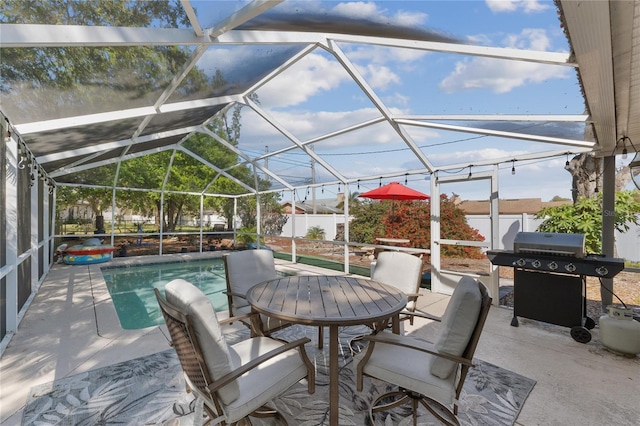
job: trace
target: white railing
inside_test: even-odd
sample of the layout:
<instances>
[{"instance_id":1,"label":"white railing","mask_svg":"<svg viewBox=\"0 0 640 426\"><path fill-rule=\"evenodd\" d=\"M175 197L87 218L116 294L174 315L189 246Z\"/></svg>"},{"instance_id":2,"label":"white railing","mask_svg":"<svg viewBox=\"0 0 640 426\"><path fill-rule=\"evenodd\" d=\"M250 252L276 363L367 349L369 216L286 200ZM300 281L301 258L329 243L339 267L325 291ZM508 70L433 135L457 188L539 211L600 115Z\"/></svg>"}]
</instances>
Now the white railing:
<instances>
[{"instance_id":1,"label":"white railing","mask_svg":"<svg viewBox=\"0 0 640 426\"><path fill-rule=\"evenodd\" d=\"M500 236L498 248L508 250L513 249L513 242L516 234L521 231L534 232L542 221L529 214L517 214L515 215L499 215L499 232ZM325 232L325 240L335 240L337 224L344 224L344 215L338 214L296 214L295 219L296 237L303 237L310 228L320 226ZM640 261L640 226L632 225L626 233L615 232L617 256L635 262ZM488 238L490 234L490 220L489 215L467 215L467 221L470 226L478 230L480 234ZM292 237L293 216L288 214L289 218L281 234L282 237Z\"/></svg>"}]
</instances>

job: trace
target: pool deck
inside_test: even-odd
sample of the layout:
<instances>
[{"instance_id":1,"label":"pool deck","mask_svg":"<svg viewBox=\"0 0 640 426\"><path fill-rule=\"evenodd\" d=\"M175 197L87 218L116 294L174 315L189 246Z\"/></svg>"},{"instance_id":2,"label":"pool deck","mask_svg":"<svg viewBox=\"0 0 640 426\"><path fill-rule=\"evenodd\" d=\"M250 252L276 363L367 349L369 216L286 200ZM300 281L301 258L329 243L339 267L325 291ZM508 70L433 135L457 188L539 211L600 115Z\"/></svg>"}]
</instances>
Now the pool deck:
<instances>
[{"instance_id":1,"label":"pool deck","mask_svg":"<svg viewBox=\"0 0 640 426\"><path fill-rule=\"evenodd\" d=\"M101 265L73 266L56 264L52 267L20 324L18 332L12 339L0 359L0 424L4 426L21 425L22 414L30 389L34 386L97 368L169 349L166 327L159 326L138 330L122 330L100 270ZM482 359L538 381L517 420L516 425L625 425L640 424L640 356L624 357L610 353L598 341L597 328L592 330L594 337L588 344L577 343L569 336L568 329L521 319L519 328L509 326L513 311L507 308L492 307L476 354ZM423 296L419 298L419 309L441 315L449 297L422 289ZM338 272L277 260L278 269L293 273L343 275ZM116 258L108 266L147 264L157 261L167 261L168 256L147 256L136 258ZM433 329L426 321L418 321L406 331L428 338ZM221 255L217 253L173 255L172 259L191 260Z\"/></svg>"}]
</instances>

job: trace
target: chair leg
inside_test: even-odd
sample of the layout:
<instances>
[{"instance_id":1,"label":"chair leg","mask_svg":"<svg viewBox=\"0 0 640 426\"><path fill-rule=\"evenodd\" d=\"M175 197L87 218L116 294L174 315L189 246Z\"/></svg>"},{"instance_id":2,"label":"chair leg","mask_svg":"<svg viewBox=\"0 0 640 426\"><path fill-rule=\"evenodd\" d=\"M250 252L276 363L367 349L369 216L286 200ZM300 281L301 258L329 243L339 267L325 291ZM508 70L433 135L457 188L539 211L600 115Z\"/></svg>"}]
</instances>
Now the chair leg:
<instances>
[{"instance_id":1,"label":"chair leg","mask_svg":"<svg viewBox=\"0 0 640 426\"><path fill-rule=\"evenodd\" d=\"M460 426L459 422L457 418L450 409L437 401L423 396L419 401L427 410L437 418L444 424L448 426ZM440 410L435 410L434 406L438 408Z\"/></svg>"},{"instance_id":2,"label":"chair leg","mask_svg":"<svg viewBox=\"0 0 640 426\"><path fill-rule=\"evenodd\" d=\"M373 413L390 410L397 407L409 402L409 397L406 392L400 390L398 391L386 393L380 396L375 400L372 403L369 410L369 415L371 422L371 424L375 424L373 417ZM378 405L381 400L395 397L399 397L399 398L388 403Z\"/></svg>"},{"instance_id":3,"label":"chair leg","mask_svg":"<svg viewBox=\"0 0 640 426\"><path fill-rule=\"evenodd\" d=\"M323 326L319 326L318 329L318 339L317 348L319 349L323 349L324 345L324 328Z\"/></svg>"},{"instance_id":4,"label":"chair leg","mask_svg":"<svg viewBox=\"0 0 640 426\"><path fill-rule=\"evenodd\" d=\"M275 419L281 421L278 423L287 426L288 426L288 423L282 414L275 409L271 408L266 405L262 406L250 414L251 417L260 418L272 417ZM245 420L248 422L247 425L252 425L251 421L248 416Z\"/></svg>"},{"instance_id":5,"label":"chair leg","mask_svg":"<svg viewBox=\"0 0 640 426\"><path fill-rule=\"evenodd\" d=\"M446 426L460 426L459 422L455 414L447 407L439 402L420 394L401 388L400 390L383 394L374 400L370 406L369 413L371 424L375 424L373 414L379 412L383 412L391 410L405 404L411 404L412 410L412 421L414 426L417 426L418 414L418 408L420 404L430 413ZM380 403L382 400L392 399L390 402Z\"/></svg>"}]
</instances>

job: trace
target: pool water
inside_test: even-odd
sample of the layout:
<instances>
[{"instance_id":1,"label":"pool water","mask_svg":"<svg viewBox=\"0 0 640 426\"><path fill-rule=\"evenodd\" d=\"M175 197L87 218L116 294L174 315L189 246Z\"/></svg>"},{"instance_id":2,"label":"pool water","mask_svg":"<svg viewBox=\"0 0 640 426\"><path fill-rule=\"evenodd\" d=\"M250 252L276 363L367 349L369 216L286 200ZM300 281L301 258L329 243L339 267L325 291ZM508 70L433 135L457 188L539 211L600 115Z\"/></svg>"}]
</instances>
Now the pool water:
<instances>
[{"instance_id":1,"label":"pool water","mask_svg":"<svg viewBox=\"0 0 640 426\"><path fill-rule=\"evenodd\" d=\"M202 261L164 263L142 266L101 269L116 310L122 329L139 329L159 325L164 323L154 292L155 287L159 289L164 296L164 286L173 279L181 278L192 283L203 291L208 297L216 311L223 311L228 309L227 296L223 293L226 289L225 271L222 259L218 258Z\"/></svg>"}]
</instances>

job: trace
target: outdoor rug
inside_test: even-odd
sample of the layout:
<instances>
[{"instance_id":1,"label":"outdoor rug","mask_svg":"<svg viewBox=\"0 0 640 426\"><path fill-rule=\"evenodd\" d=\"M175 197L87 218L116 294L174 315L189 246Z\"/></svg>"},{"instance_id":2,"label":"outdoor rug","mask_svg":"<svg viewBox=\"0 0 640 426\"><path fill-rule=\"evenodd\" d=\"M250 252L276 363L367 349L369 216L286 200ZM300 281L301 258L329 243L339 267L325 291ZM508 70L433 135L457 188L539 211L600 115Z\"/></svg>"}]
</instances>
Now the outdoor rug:
<instances>
[{"instance_id":1,"label":"outdoor rug","mask_svg":"<svg viewBox=\"0 0 640 426\"><path fill-rule=\"evenodd\" d=\"M191 425L201 412L192 395L186 392L181 368L174 349L169 350L72 376L32 388L23 415L22 424L38 426L51 425ZM513 425L535 381L486 362L476 359L476 367L470 370L459 403L459 418L461 425ZM277 336L287 340L307 336L312 340L307 346L308 353L315 361L317 372L315 394L309 395L305 384L299 383L273 402L291 426L316 426L328 424L328 346L323 350L316 349L317 327L292 326L279 332ZM382 393L392 390L392 386L377 380L365 379L363 392L356 392L355 368L348 344L352 337L366 333L368 329L360 327L345 327L340 334L341 346L340 395L340 425L371 425L368 415L368 408L371 401ZM375 425L411 425L409 412L397 410L376 414ZM426 416L420 418L419 425L438 425L438 421ZM238 332L228 336L230 342L248 337L246 332ZM255 425L275 425L274 420L252 419Z\"/></svg>"}]
</instances>

